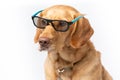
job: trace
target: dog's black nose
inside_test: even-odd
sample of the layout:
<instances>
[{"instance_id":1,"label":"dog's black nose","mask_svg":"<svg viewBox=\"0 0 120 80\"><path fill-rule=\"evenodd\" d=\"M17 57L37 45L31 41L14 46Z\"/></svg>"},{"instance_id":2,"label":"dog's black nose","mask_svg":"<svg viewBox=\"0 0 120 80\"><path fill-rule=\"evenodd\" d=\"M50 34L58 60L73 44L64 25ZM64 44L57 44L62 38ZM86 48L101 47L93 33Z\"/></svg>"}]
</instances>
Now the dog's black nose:
<instances>
[{"instance_id":1,"label":"dog's black nose","mask_svg":"<svg viewBox=\"0 0 120 80\"><path fill-rule=\"evenodd\" d=\"M48 38L42 37L40 38L39 39L39 44L43 47L47 47L49 45L50 41L50 39Z\"/></svg>"}]
</instances>

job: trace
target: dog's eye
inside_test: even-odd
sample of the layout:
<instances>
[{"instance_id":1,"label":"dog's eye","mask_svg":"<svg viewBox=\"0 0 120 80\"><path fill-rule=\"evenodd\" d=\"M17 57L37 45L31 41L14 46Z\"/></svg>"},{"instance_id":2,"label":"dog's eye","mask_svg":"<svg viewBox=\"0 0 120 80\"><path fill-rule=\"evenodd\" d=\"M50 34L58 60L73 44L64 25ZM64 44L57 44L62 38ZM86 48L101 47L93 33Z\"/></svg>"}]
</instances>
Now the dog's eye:
<instances>
[{"instance_id":1,"label":"dog's eye","mask_svg":"<svg viewBox=\"0 0 120 80\"><path fill-rule=\"evenodd\" d=\"M43 25L47 25L48 24L47 20L43 19L41 21L42 26Z\"/></svg>"},{"instance_id":2,"label":"dog's eye","mask_svg":"<svg viewBox=\"0 0 120 80\"><path fill-rule=\"evenodd\" d=\"M60 24L58 25L63 27L67 25L68 24L64 21L60 21L59 23Z\"/></svg>"}]
</instances>

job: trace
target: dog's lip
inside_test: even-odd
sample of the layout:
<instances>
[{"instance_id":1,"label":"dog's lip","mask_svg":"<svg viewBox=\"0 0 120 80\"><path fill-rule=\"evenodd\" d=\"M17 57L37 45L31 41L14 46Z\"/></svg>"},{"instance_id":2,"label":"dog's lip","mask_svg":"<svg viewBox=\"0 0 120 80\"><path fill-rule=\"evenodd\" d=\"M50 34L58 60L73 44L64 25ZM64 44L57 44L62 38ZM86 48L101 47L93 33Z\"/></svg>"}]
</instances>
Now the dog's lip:
<instances>
[{"instance_id":1,"label":"dog's lip","mask_svg":"<svg viewBox=\"0 0 120 80\"><path fill-rule=\"evenodd\" d=\"M39 51L48 50L48 47L39 47Z\"/></svg>"},{"instance_id":2,"label":"dog's lip","mask_svg":"<svg viewBox=\"0 0 120 80\"><path fill-rule=\"evenodd\" d=\"M51 44L49 44L46 46L41 46L39 43L39 46L38 50L41 51L50 51L54 49L53 47L52 49L53 45L54 44L49 43Z\"/></svg>"}]
</instances>

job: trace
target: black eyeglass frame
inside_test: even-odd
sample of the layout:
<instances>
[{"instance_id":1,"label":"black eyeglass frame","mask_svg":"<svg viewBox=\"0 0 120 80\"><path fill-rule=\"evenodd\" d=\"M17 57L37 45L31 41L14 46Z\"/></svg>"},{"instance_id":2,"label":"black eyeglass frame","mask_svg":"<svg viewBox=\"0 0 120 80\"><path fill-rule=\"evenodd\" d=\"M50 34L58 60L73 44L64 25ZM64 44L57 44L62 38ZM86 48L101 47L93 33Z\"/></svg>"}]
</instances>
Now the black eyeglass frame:
<instances>
[{"instance_id":1,"label":"black eyeglass frame","mask_svg":"<svg viewBox=\"0 0 120 80\"><path fill-rule=\"evenodd\" d=\"M44 29L46 27L41 27L36 25L34 19L34 18L38 18L46 20L48 24L45 26L50 25L49 23L51 23L52 26L56 31L65 32L69 29L70 25L71 25L77 21L81 18L85 17L83 15L79 16L70 22L68 22L65 20L55 20L47 19L37 16L35 15L37 15L43 11L44 10L39 10L41 11L36 12L32 17L33 24L38 28ZM54 21L60 21L68 23L67 24L67 28L64 30L57 30L52 22Z\"/></svg>"},{"instance_id":2,"label":"black eyeglass frame","mask_svg":"<svg viewBox=\"0 0 120 80\"><path fill-rule=\"evenodd\" d=\"M37 16L33 16L35 17L32 17L33 22L36 27L39 28L44 29L46 27L43 27L37 26L34 20L34 18L39 18L47 21L47 25L45 26L50 25L50 22L52 26L56 31L65 32L69 29L70 25L74 24L72 23L74 22L68 22L64 20L53 20L42 18ZM64 30L59 30L56 28L55 27L53 23L55 21L59 21L67 23L66 27L67 26Z\"/></svg>"}]
</instances>

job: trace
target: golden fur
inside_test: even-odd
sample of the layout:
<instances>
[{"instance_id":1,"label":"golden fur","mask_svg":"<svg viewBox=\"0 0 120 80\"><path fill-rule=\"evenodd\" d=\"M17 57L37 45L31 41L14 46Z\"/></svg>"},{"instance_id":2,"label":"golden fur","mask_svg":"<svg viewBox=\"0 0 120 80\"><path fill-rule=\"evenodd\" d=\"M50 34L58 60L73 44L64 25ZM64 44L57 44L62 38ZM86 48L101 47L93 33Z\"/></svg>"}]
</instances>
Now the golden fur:
<instances>
[{"instance_id":1,"label":"golden fur","mask_svg":"<svg viewBox=\"0 0 120 80\"><path fill-rule=\"evenodd\" d=\"M55 31L53 27L50 25L49 25L43 30L44 29L39 29L37 28L35 37L34 40L36 44L38 42L40 37L46 37L50 39L50 42L51 44L48 50L48 55L45 62L45 68L46 80L57 80L59 76L63 80L112 80L111 76L108 73L104 68L101 63L100 57L100 53L97 51L96 50L90 40L89 40L93 33L94 32L87 19L85 17L78 20L78 21L71 25L68 31L64 32L59 32ZM63 5L57 5L46 9L38 16L40 16L44 18L56 20L63 20L70 21L79 16L82 15L82 14L75 9L69 6ZM58 70L63 68L69 68L62 72L60 75L58 71ZM71 68L73 69L68 69Z\"/></svg>"}]
</instances>

